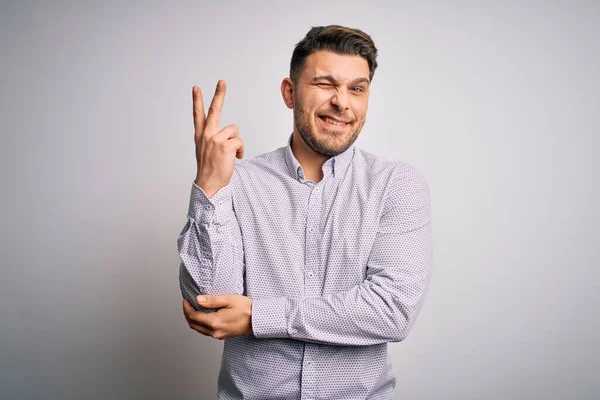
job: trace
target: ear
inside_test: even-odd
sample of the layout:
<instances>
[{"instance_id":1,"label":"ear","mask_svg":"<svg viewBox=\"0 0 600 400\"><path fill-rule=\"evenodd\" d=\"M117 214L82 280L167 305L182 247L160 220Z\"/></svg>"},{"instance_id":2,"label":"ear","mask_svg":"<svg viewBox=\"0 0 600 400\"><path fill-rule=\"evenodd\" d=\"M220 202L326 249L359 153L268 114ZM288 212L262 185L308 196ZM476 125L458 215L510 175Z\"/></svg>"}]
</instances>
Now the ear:
<instances>
[{"instance_id":1,"label":"ear","mask_svg":"<svg viewBox=\"0 0 600 400\"><path fill-rule=\"evenodd\" d=\"M281 84L281 91L284 102L289 109L294 109L295 104L294 103L294 91L295 89L294 84L290 78L284 78Z\"/></svg>"}]
</instances>

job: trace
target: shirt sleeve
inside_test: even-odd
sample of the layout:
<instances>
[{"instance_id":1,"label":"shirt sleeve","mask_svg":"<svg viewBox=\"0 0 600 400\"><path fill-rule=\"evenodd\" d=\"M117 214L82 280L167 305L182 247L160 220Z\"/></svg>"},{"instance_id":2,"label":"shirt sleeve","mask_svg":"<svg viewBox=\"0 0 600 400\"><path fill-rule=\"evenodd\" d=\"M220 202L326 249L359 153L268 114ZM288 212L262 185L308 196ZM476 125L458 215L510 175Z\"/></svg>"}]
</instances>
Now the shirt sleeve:
<instances>
[{"instance_id":1,"label":"shirt sleeve","mask_svg":"<svg viewBox=\"0 0 600 400\"><path fill-rule=\"evenodd\" d=\"M367 274L365 280L346 291L319 296L302 298L279 297L253 300L252 313L252 328L256 338L288 338L317 343L339 345L372 345L387 342L397 342L405 339L414 323L423 302L430 280L432 264L432 241L430 192L425 179L415 168L406 164L402 164L394 170L389 184L377 234L367 264Z\"/></svg>"},{"instance_id":2,"label":"shirt sleeve","mask_svg":"<svg viewBox=\"0 0 600 400\"><path fill-rule=\"evenodd\" d=\"M179 279L182 296L188 300L198 310L210 311L196 303L196 296L203 294L244 294L244 275L245 271L243 255L242 240L240 228L234 212L232 196L232 183L222 188L209 199L206 194L200 187L193 183L192 185L186 224L180 233L177 241L180 258Z\"/></svg>"}]
</instances>

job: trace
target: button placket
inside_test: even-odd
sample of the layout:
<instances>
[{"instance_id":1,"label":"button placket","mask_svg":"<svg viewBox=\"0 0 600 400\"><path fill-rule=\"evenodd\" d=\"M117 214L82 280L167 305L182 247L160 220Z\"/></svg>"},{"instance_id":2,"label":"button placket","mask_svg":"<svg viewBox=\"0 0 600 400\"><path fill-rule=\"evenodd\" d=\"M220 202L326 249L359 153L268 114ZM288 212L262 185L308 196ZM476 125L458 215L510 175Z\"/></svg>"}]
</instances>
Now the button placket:
<instances>
[{"instance_id":1,"label":"button placket","mask_svg":"<svg viewBox=\"0 0 600 400\"><path fill-rule=\"evenodd\" d=\"M322 191L320 186L316 188L314 184L310 194L308 207L307 220L305 251L305 284L304 293L308 296L315 296L320 294L320 286L317 277L317 273L319 266L319 232L321 196Z\"/></svg>"},{"instance_id":2,"label":"button placket","mask_svg":"<svg viewBox=\"0 0 600 400\"><path fill-rule=\"evenodd\" d=\"M315 392L315 386L319 383L316 375L314 366L317 353L317 345L310 343L306 343L304 349L304 365L302 371L302 383L303 381L301 399L310 399L314 398Z\"/></svg>"}]
</instances>

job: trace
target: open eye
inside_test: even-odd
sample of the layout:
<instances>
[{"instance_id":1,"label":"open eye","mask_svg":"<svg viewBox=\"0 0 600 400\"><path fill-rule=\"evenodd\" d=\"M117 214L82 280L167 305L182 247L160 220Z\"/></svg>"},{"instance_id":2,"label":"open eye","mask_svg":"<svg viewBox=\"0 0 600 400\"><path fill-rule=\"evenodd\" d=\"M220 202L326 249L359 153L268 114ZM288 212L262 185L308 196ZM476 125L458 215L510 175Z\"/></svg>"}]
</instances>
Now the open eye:
<instances>
[{"instance_id":1,"label":"open eye","mask_svg":"<svg viewBox=\"0 0 600 400\"><path fill-rule=\"evenodd\" d=\"M357 93L363 92L365 90L361 87L354 87L352 88L351 89L351 90Z\"/></svg>"}]
</instances>

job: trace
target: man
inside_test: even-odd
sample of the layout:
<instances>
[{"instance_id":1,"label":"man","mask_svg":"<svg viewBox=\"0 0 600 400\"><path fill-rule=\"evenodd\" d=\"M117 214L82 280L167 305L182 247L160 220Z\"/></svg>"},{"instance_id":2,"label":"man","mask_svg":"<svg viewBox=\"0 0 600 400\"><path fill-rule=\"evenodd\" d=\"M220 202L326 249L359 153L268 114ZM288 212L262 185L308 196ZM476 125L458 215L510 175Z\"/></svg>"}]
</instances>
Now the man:
<instances>
[{"instance_id":1,"label":"man","mask_svg":"<svg viewBox=\"0 0 600 400\"><path fill-rule=\"evenodd\" d=\"M429 189L422 175L407 163L387 161L353 146L365 122L371 82L377 65L377 50L371 38L362 31L339 26L313 27L293 51L289 78L284 79L280 88L286 106L294 111L294 128L286 146L249 160L235 162L244 155L243 143L236 126L218 127L225 94L225 82L219 81L206 118L200 88L193 88L197 175L193 185L186 224L177 240L181 258L180 280L188 326L204 335L225 340L217 394L222 399L391 399L396 384L395 372L387 353L387 343L405 339L420 309L430 279L432 256Z\"/></svg>"}]
</instances>

